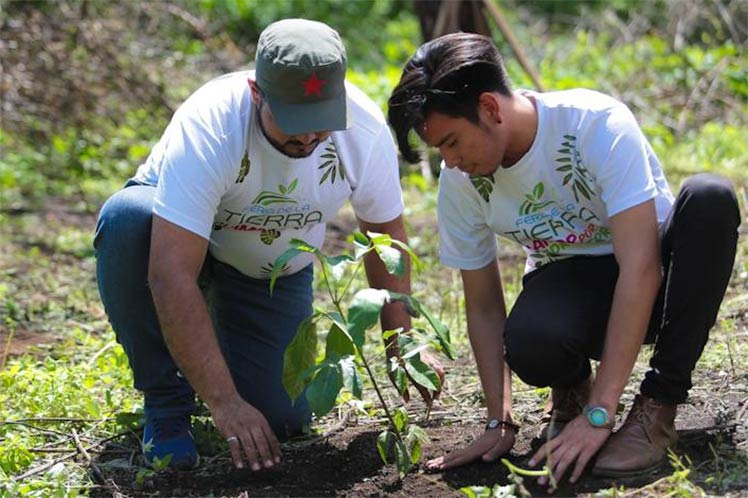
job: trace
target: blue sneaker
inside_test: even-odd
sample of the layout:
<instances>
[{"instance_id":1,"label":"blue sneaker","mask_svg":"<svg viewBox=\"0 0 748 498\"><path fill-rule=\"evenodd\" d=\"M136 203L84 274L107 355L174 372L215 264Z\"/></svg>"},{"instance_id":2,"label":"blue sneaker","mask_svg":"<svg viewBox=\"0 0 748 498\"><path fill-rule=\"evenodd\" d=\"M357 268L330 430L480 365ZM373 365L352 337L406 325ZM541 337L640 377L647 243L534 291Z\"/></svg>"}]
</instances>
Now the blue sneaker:
<instances>
[{"instance_id":1,"label":"blue sneaker","mask_svg":"<svg viewBox=\"0 0 748 498\"><path fill-rule=\"evenodd\" d=\"M199 463L199 456L195 444L189 415L161 418L146 418L143 436L143 453L146 464L152 467L159 462L163 462L167 457L171 457L166 467L182 469L196 468Z\"/></svg>"}]
</instances>

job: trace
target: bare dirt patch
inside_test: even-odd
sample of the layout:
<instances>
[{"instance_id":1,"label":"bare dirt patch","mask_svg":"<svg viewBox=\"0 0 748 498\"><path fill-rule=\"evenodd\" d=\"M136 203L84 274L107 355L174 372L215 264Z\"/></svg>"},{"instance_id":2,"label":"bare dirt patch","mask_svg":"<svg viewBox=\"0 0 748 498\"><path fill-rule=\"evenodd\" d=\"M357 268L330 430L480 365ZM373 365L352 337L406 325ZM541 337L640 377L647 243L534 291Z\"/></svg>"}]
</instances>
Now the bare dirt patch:
<instances>
[{"instance_id":1,"label":"bare dirt patch","mask_svg":"<svg viewBox=\"0 0 748 498\"><path fill-rule=\"evenodd\" d=\"M59 338L50 334L35 332L24 329L17 329L13 331L11 336L11 331L5 327L0 327L0 359L16 356L28 353L32 348L53 343Z\"/></svg>"}]
</instances>

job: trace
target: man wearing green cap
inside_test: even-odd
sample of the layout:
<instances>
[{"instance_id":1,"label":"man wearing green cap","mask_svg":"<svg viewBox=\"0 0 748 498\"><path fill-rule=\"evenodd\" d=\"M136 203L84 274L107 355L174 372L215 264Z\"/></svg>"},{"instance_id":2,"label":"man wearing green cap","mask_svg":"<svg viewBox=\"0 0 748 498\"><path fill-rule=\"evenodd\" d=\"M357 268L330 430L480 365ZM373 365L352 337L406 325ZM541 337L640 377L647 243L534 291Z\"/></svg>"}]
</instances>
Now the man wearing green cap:
<instances>
[{"instance_id":1,"label":"man wearing green cap","mask_svg":"<svg viewBox=\"0 0 748 498\"><path fill-rule=\"evenodd\" d=\"M253 471L279 463L279 440L300 432L311 416L304 396L292 403L281 383L283 355L299 324L312 310L312 261L309 253L296 257L283 268L271 299L268 282L275 258L284 252L293 237L321 247L326 225L349 199L363 231L382 232L404 241L403 208L394 143L380 109L358 89L345 82L346 58L343 44L335 31L320 22L294 19L272 23L259 37L255 70L228 74L206 83L180 106L162 137L135 176L102 207L95 239L99 290L109 319L131 362L135 386L145 394L144 454L147 462L169 457L171 466L190 467L198 463L190 422L196 392L207 403L217 429L226 437L236 467L243 467L242 449ZM370 286L408 293L410 280L390 276L378 260L365 261ZM410 326L408 315L399 304L388 304L382 316L384 330Z\"/></svg>"}]
</instances>

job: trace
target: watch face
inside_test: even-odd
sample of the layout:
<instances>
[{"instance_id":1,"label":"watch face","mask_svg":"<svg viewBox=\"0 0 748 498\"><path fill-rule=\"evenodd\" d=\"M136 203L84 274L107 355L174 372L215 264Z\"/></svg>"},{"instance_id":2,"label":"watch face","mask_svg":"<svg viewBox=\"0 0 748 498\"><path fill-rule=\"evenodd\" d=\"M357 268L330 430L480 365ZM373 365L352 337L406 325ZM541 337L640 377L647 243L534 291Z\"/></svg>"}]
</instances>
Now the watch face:
<instances>
[{"instance_id":1,"label":"watch face","mask_svg":"<svg viewBox=\"0 0 748 498\"><path fill-rule=\"evenodd\" d=\"M594 426L598 427L603 426L607 424L609 419L607 412L604 408L599 407L595 407L590 409L587 413L587 417L590 423Z\"/></svg>"},{"instance_id":2,"label":"watch face","mask_svg":"<svg viewBox=\"0 0 748 498\"><path fill-rule=\"evenodd\" d=\"M488 423L487 425L487 429L489 430L491 429L495 429L499 424L499 420L495 419L491 419Z\"/></svg>"}]
</instances>

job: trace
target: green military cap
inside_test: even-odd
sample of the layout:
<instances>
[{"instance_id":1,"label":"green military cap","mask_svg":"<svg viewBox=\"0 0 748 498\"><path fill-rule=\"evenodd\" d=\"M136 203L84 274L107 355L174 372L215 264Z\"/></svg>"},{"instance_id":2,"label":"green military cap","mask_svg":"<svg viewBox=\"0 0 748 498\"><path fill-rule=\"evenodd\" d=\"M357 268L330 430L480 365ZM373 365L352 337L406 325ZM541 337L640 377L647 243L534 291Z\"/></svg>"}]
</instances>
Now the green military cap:
<instances>
[{"instance_id":1,"label":"green military cap","mask_svg":"<svg viewBox=\"0 0 748 498\"><path fill-rule=\"evenodd\" d=\"M256 83L269 105L274 118L281 130L288 135L293 135L316 132L342 130L348 128L350 121L346 104L345 78L346 66L346 52L338 33L324 23L302 19L286 19L270 24L261 34L257 46L255 71Z\"/></svg>"}]
</instances>

